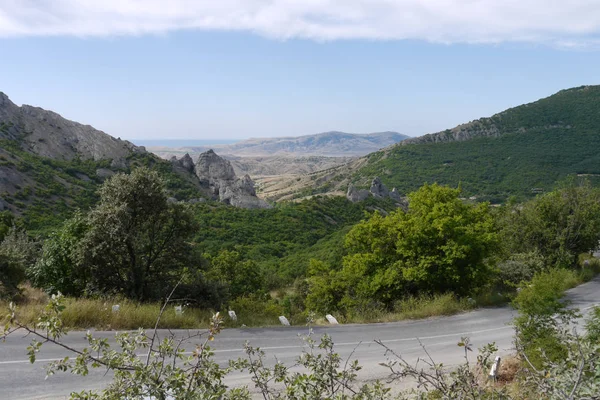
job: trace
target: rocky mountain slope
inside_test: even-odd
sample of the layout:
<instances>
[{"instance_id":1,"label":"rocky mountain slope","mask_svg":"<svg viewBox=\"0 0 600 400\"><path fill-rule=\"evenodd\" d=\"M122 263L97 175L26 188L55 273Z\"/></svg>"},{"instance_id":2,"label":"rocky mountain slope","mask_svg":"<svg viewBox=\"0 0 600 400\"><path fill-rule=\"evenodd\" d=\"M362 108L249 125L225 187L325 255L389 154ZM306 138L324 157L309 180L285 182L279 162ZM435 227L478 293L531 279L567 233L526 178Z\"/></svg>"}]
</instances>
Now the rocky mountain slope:
<instances>
[{"instance_id":1,"label":"rocky mountain slope","mask_svg":"<svg viewBox=\"0 0 600 400\"><path fill-rule=\"evenodd\" d=\"M75 158L98 160L112 159L114 165L122 165L127 157L133 153L145 153L144 147L138 147L127 141L117 139L88 125L84 125L68 120L53 112L29 105L17 106L4 93L0 92L0 124L5 128L0 131L0 139L18 140L22 149L40 156L61 160L71 160Z\"/></svg>"},{"instance_id":2,"label":"rocky mountain slope","mask_svg":"<svg viewBox=\"0 0 600 400\"><path fill-rule=\"evenodd\" d=\"M502 203L508 196L527 197L553 188L556 182L569 176L585 177L594 183L600 183L600 86L584 86L561 91L549 97L504 111L487 118L483 118L440 132L406 140L345 165L310 175L298 181L283 182L271 192L264 192L265 196L275 199L300 197L320 193L343 194L351 183L359 188L367 188L373 178L377 176L389 187L397 187L401 193L407 193L427 182L462 186L465 196ZM294 190L285 190L286 185Z\"/></svg>"},{"instance_id":3,"label":"rocky mountain slope","mask_svg":"<svg viewBox=\"0 0 600 400\"><path fill-rule=\"evenodd\" d=\"M197 175L178 165L174 165L127 141L117 139L90 126L68 120L53 112L27 105L17 106L4 94L0 92L0 211L7 210L21 215L31 229L42 229L63 218L75 208L88 209L96 200L96 190L103 180L117 172L126 172L140 165L148 166L160 172L172 197L179 200L219 197L208 184L204 185ZM252 196L249 189L242 193L242 189L250 186L249 178L238 182L235 178L229 182L235 188L224 201L241 206L265 205L255 197L236 203L235 196Z\"/></svg>"}]
</instances>

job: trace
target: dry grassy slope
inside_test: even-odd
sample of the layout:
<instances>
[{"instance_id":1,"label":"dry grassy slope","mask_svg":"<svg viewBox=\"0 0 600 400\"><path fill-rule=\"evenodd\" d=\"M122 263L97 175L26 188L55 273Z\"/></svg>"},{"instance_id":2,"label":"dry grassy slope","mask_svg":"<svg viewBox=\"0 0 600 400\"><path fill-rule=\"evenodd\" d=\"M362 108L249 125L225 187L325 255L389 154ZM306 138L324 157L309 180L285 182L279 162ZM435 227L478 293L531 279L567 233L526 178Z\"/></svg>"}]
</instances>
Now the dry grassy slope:
<instances>
[{"instance_id":1,"label":"dry grassy slope","mask_svg":"<svg viewBox=\"0 0 600 400\"><path fill-rule=\"evenodd\" d=\"M324 195L345 195L351 180L352 173L361 168L367 161L367 157L361 157L344 164L307 174L301 175L290 174L270 177L264 177L257 179L258 192L258 196L268 200L278 201L285 200L298 200L310 197L317 194ZM365 182L360 182L360 185L366 186L371 182L365 179Z\"/></svg>"}]
</instances>

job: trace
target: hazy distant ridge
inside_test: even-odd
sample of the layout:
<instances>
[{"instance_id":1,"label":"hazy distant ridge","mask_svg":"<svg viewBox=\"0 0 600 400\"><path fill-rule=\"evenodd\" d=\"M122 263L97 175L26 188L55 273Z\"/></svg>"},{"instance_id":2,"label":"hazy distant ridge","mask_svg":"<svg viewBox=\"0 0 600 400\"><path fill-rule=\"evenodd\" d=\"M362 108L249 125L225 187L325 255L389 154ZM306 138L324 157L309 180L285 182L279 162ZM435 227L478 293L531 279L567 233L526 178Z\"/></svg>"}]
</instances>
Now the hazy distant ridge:
<instances>
[{"instance_id":1,"label":"hazy distant ridge","mask_svg":"<svg viewBox=\"0 0 600 400\"><path fill-rule=\"evenodd\" d=\"M361 156L399 142L409 137L396 132L383 132L364 134L356 134L333 131L323 133L293 137L253 138L230 144L218 144L202 146L187 146L177 149L179 153L183 151L194 153L200 153L212 148L220 154L250 157L257 156L302 156L313 155L337 157ZM155 152L165 152L165 148L150 147Z\"/></svg>"}]
</instances>

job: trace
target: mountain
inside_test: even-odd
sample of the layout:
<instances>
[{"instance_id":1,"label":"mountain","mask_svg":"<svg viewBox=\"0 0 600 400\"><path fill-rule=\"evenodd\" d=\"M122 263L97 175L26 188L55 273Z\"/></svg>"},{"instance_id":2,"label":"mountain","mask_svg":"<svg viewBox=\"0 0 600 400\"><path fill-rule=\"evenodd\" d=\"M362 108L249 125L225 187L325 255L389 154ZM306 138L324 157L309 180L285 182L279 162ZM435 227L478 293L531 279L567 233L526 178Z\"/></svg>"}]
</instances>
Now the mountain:
<instances>
[{"instance_id":1,"label":"mountain","mask_svg":"<svg viewBox=\"0 0 600 400\"><path fill-rule=\"evenodd\" d=\"M277 198L290 198L299 194L332 193L343 194L350 183L363 188L367 188L374 177L379 176L387 187L396 187L402 193L413 191L426 182L435 182L456 186L460 184L465 196L500 202L513 195L523 198L552 189L557 182L569 176L584 176L593 183L600 183L600 86L584 86L561 91L541 100L509 109L487 118L482 118L444 131L409 139L371 154L349 164L311 175L308 179L291 183L295 192L278 192Z\"/></svg>"},{"instance_id":2,"label":"mountain","mask_svg":"<svg viewBox=\"0 0 600 400\"><path fill-rule=\"evenodd\" d=\"M185 154L189 154L195 158L201 153L213 149L230 161L237 175L250 174L256 181L260 189L275 187L281 184L287 184L290 177L331 168L350 162L355 158L405 140L408 136L393 132L387 132L364 134L353 134L341 132L327 132L318 134L295 137L261 138L250 139L230 144L216 144L197 146L187 146L176 148L161 146L149 146L148 150L165 159L169 159L174 156L181 157Z\"/></svg>"},{"instance_id":3,"label":"mountain","mask_svg":"<svg viewBox=\"0 0 600 400\"><path fill-rule=\"evenodd\" d=\"M333 157L354 156L361 156L406 139L408 136L393 132L387 132L364 134L355 134L334 131L317 134L294 137L262 138L246 140L238 143L224 146L220 151L224 154L231 154L239 156L256 156L289 154L297 156L304 155L317 155Z\"/></svg>"},{"instance_id":4,"label":"mountain","mask_svg":"<svg viewBox=\"0 0 600 400\"><path fill-rule=\"evenodd\" d=\"M90 126L68 120L53 112L27 105L17 106L4 93L0 92L0 211L8 211L20 215L29 229L42 231L61 221L77 208L86 210L97 201L96 191L101 183L108 177L119 171L127 172L137 166L147 166L158 171L165 181L169 194L179 200L206 197L213 198L208 187L204 187L195 174L160 158L129 142L115 138Z\"/></svg>"},{"instance_id":5,"label":"mountain","mask_svg":"<svg viewBox=\"0 0 600 400\"><path fill-rule=\"evenodd\" d=\"M4 93L0 92L0 139L18 140L21 148L25 151L41 156L59 160L71 160L77 157L84 159L100 160L110 159L117 163L123 163L124 159L133 153L144 153L145 149L134 145L130 142L117 139L88 125L84 125L65 119L58 114L41 108L27 105L17 106Z\"/></svg>"},{"instance_id":6,"label":"mountain","mask_svg":"<svg viewBox=\"0 0 600 400\"><path fill-rule=\"evenodd\" d=\"M393 132L385 132L365 134L354 134L335 131L296 137L254 138L230 144L221 144L206 146L191 146L174 149L162 147L148 147L153 152L167 158L178 153L200 153L212 149L225 156L251 157L278 156L292 156L296 157L311 156L346 157L361 156L399 142L408 138L408 136Z\"/></svg>"}]
</instances>

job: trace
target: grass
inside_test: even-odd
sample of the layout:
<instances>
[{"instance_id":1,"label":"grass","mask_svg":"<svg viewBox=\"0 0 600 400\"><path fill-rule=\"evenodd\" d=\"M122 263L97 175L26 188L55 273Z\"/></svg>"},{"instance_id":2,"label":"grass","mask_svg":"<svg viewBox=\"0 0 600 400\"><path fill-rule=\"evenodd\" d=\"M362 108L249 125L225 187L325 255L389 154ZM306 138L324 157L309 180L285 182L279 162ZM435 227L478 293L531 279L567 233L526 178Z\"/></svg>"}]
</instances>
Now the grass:
<instances>
[{"instance_id":1,"label":"grass","mask_svg":"<svg viewBox=\"0 0 600 400\"><path fill-rule=\"evenodd\" d=\"M354 313L345 318L343 317L338 318L340 322L349 323L364 323L391 322L410 319L420 319L441 316L451 315L467 311L476 307L476 301L467 299L459 299L451 293L445 294L425 295L414 297L409 297L396 302L392 311L388 311L382 308L374 307Z\"/></svg>"},{"instance_id":2,"label":"grass","mask_svg":"<svg viewBox=\"0 0 600 400\"><path fill-rule=\"evenodd\" d=\"M70 329L131 330L141 327L153 329L162 304L158 303L141 303L125 299L103 299L67 298L63 318L64 325ZM506 305L511 297L505 294L486 291L472 299L458 298L451 293L410 297L396 301L392 311L373 306L348 315L334 315L340 323L361 323L390 322L411 319L419 319L457 314L479 307ZM235 310L238 317L237 321L230 320L226 310L221 310L226 327L259 326L279 326L278 316L286 314L282 303L275 300L261 300L250 298L240 298L230 303L229 309ZM207 328L214 310L186 308L181 316L176 314L174 304L166 308L159 324L160 328L182 329ZM600 260L583 254L580 258L580 268L576 270L560 270L551 290L560 293L590 280L600 273ZM17 315L20 322L31 325L36 322L49 298L43 292L26 285L18 301ZM292 315L286 315L293 325L303 325L306 320L306 312L298 312ZM5 310L9 307L7 302L0 301L0 310ZM325 318L317 318L316 323L327 325ZM119 304L119 312L111 312L114 304Z\"/></svg>"},{"instance_id":3,"label":"grass","mask_svg":"<svg viewBox=\"0 0 600 400\"><path fill-rule=\"evenodd\" d=\"M154 327L163 303L141 303L123 298L105 299L75 298L66 298L62 318L64 325L67 329L128 330L133 330L142 327L148 329ZM237 321L233 321L228 317L227 310L222 310L221 314L225 319L225 327L260 326L279 325L278 316L283 314L282 308L272 301L261 301L246 299L239 299L231 303L231 309L235 309L239 317ZM173 304L166 307L158 326L159 328L180 329L195 329L207 328L214 312L213 310L184 307L182 315L176 315L175 306L179 304ZM22 289L22 293L17 302L17 318L23 324L32 325L36 323L48 301L48 296L41 290L25 285ZM8 310L8 302L0 300L0 310ZM113 312L111 306L119 304L119 312ZM6 321L0 318L2 326Z\"/></svg>"},{"instance_id":4,"label":"grass","mask_svg":"<svg viewBox=\"0 0 600 400\"><path fill-rule=\"evenodd\" d=\"M129 300L120 299L111 301L96 299L83 299L67 298L65 303L66 307L62 315L64 325L69 329L127 330L132 330L140 327L153 328L162 305L158 303L150 303L142 304ZM181 329L202 328L208 327L210 318L212 314L210 310L204 310L189 308L184 308L183 315L177 315L173 306L168 306L163 314L159 324L159 328L177 328ZM45 306L45 302L31 301L17 303L17 318L21 323L31 325L37 321ZM112 312L113 304L119 304L119 312ZM7 309L7 304L0 303L0 308Z\"/></svg>"}]
</instances>

